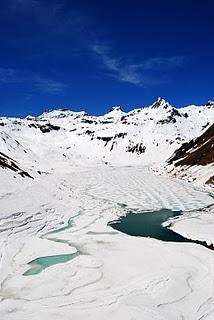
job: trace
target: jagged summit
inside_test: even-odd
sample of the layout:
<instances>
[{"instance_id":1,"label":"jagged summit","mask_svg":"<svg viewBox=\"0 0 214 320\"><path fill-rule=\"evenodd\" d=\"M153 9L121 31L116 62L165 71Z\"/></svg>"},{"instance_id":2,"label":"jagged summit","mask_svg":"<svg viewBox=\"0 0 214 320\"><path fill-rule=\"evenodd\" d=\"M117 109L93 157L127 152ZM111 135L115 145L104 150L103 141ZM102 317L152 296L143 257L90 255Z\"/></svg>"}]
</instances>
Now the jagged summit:
<instances>
[{"instance_id":1,"label":"jagged summit","mask_svg":"<svg viewBox=\"0 0 214 320\"><path fill-rule=\"evenodd\" d=\"M161 108L165 108L165 109L169 107L170 106L171 108L171 105L164 99L160 97L158 97L158 99L151 105L151 109L157 109L161 107Z\"/></svg>"},{"instance_id":2,"label":"jagged summit","mask_svg":"<svg viewBox=\"0 0 214 320\"><path fill-rule=\"evenodd\" d=\"M206 105L206 106L213 107L214 107L214 100L209 100Z\"/></svg>"},{"instance_id":3,"label":"jagged summit","mask_svg":"<svg viewBox=\"0 0 214 320\"><path fill-rule=\"evenodd\" d=\"M155 113L161 117L165 115L166 113L175 112L179 110L188 111L190 107L195 109L196 105L189 105L178 109L172 105L162 97L157 97L159 98L150 105L151 106L146 106L138 107L127 112L124 111L123 107L119 105L115 105L111 106L108 112L103 115L98 116L101 117L108 117L119 118L120 116L124 116L128 117L142 113L142 115L149 110L152 110L153 113ZM71 117L71 118L86 117L91 117L96 118L96 116L90 115L84 111L72 111L72 109L68 107L61 108L53 108L46 111L41 114L42 115L36 116L28 115L25 119L29 120L42 119L66 118ZM204 106L200 105L199 107L204 109L207 108L214 107L214 100L209 100ZM157 112L154 111L157 110Z\"/></svg>"}]
</instances>

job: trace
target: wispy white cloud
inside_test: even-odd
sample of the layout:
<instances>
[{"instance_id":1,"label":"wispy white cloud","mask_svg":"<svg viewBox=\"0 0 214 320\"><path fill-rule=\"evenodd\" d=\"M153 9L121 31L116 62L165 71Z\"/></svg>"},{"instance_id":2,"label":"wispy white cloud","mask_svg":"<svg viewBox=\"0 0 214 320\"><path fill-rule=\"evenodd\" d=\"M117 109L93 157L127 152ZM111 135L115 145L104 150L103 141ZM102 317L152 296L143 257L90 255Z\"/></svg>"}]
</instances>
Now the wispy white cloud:
<instances>
[{"instance_id":1,"label":"wispy white cloud","mask_svg":"<svg viewBox=\"0 0 214 320\"><path fill-rule=\"evenodd\" d=\"M20 79L18 75L16 70L12 68L1 68L0 66L0 83L14 83L18 81L19 83L20 81Z\"/></svg>"},{"instance_id":2,"label":"wispy white cloud","mask_svg":"<svg viewBox=\"0 0 214 320\"><path fill-rule=\"evenodd\" d=\"M55 36L62 35L68 37L71 43L75 43L73 51L74 56L90 51L100 61L102 66L107 74L121 82L129 83L141 87L145 87L152 84L165 83L167 76L166 71L173 68L181 67L185 59L181 56L161 57L151 58L137 63L128 61L122 56L115 56L111 47L102 42L96 41L99 31L94 32L90 26L90 18L84 15L80 11L75 10L73 6L66 6L67 0L53 0L49 1L37 0L7 0L12 14L28 16L30 23L34 22L38 27L42 26L42 30L47 31ZM30 81L34 83L34 88L38 88L58 94L64 91L65 85L60 82L52 80L39 78L39 83L35 78ZM2 76L0 71L0 82L4 82L5 77L12 82L17 82L17 72L7 68L7 74L3 72ZM44 55L44 49L37 55ZM154 72L158 72L154 78Z\"/></svg>"},{"instance_id":3,"label":"wispy white cloud","mask_svg":"<svg viewBox=\"0 0 214 320\"><path fill-rule=\"evenodd\" d=\"M160 57L152 58L148 59L138 66L142 67L142 69L147 70L152 70L156 71L161 70L164 68L167 69L171 68L180 67L183 65L184 61L185 60L183 56L172 56L168 57Z\"/></svg>"},{"instance_id":4,"label":"wispy white cloud","mask_svg":"<svg viewBox=\"0 0 214 320\"><path fill-rule=\"evenodd\" d=\"M34 84L35 90L40 91L51 94L59 95L63 94L66 88L66 85L63 83L62 82L50 79L47 79L39 77L36 80L35 78Z\"/></svg>"},{"instance_id":5,"label":"wispy white cloud","mask_svg":"<svg viewBox=\"0 0 214 320\"><path fill-rule=\"evenodd\" d=\"M141 86L144 84L143 77L139 71L139 67L137 65L131 64L124 64L121 58L114 58L110 56L109 51L110 51L108 47L97 43L96 43L92 45L91 49L100 59L105 69L110 72L110 75L122 82L126 82Z\"/></svg>"},{"instance_id":6,"label":"wispy white cloud","mask_svg":"<svg viewBox=\"0 0 214 320\"><path fill-rule=\"evenodd\" d=\"M103 66L109 75L122 82L126 82L141 87L145 87L151 84L158 83L166 82L166 76L161 76L155 79L149 76L149 71L157 71L166 70L170 68L174 68L182 66L184 59L182 56L161 57L151 58L144 61L140 63L126 63L123 58L119 57L114 57L112 56L110 47L96 42L90 48L93 53L99 58Z\"/></svg>"},{"instance_id":7,"label":"wispy white cloud","mask_svg":"<svg viewBox=\"0 0 214 320\"><path fill-rule=\"evenodd\" d=\"M17 69L11 68L1 68L0 66L0 84L24 84L31 87L31 91L41 92L49 94L60 95L64 93L66 88L66 86L63 82L48 78L31 72L22 71Z\"/></svg>"}]
</instances>

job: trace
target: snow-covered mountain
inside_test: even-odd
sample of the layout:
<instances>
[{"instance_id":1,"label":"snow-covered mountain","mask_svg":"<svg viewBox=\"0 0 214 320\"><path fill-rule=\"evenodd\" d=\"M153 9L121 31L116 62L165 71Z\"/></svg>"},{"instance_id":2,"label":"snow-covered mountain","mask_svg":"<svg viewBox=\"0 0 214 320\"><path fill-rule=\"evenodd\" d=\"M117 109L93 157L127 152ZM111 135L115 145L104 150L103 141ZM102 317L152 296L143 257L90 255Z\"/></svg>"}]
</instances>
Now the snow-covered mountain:
<instances>
[{"instance_id":1,"label":"snow-covered mountain","mask_svg":"<svg viewBox=\"0 0 214 320\"><path fill-rule=\"evenodd\" d=\"M174 220L166 221L168 227L183 236L214 246L214 231L213 197L208 193L197 189L181 180L154 174L149 167L161 167L178 148L201 135L206 135L206 130L214 123L214 103L210 102L204 106L191 106L177 109L161 98L146 108L138 108L126 113L118 106L103 116L91 116L83 112L74 112L63 109L46 112L37 117L29 116L23 119L0 117L0 199L1 203L0 224L0 319L9 320L18 320L22 319L71 320L94 319L128 320L133 319L208 319L212 318L214 309L213 296L214 260L213 251L194 243L161 241L150 237L133 237L112 229L108 223L128 213L157 212L164 208L184 213Z\"/></svg>"},{"instance_id":2,"label":"snow-covered mountain","mask_svg":"<svg viewBox=\"0 0 214 320\"><path fill-rule=\"evenodd\" d=\"M20 167L34 176L35 172L50 171L57 167L63 167L65 163L72 165L86 165L96 163L119 165L147 165L163 163L184 143L202 134L214 121L214 102L210 101L205 106L198 106L192 105L177 109L163 99L160 98L151 105L147 107L135 109L129 112L123 112L121 107L115 106L107 113L102 116L92 116L84 112L74 112L67 109L61 109L48 111L37 117L31 116L22 119L4 117L0 118L0 151L17 162Z\"/></svg>"}]
</instances>

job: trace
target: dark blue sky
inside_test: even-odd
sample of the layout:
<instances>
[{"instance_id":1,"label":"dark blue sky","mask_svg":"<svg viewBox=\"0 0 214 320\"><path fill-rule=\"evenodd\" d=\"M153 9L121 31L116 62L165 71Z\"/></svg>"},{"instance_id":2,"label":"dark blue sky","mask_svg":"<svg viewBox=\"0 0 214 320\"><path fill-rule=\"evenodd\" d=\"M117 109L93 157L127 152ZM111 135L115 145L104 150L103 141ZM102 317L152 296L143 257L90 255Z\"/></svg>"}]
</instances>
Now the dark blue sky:
<instances>
[{"instance_id":1,"label":"dark blue sky","mask_svg":"<svg viewBox=\"0 0 214 320\"><path fill-rule=\"evenodd\" d=\"M214 25L213 21L214 5L214 0L151 0L147 1L141 0L110 0L106 1L90 0L0 0L0 39L1 43L0 58L0 115L23 116L29 114L38 114L48 108L69 106L73 111L83 109L92 114L100 114L108 110L109 106L117 104L123 105L125 110L149 104L160 95L175 105L185 105L191 103L200 104L214 98Z\"/></svg>"}]
</instances>

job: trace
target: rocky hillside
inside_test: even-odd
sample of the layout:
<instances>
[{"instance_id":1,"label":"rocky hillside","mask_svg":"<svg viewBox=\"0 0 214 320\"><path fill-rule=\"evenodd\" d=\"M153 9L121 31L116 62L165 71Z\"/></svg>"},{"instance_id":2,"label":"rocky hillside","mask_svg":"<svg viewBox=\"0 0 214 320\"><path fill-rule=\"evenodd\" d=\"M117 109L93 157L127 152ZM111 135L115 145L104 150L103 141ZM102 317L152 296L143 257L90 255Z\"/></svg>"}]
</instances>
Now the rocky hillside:
<instances>
[{"instance_id":1,"label":"rocky hillside","mask_svg":"<svg viewBox=\"0 0 214 320\"><path fill-rule=\"evenodd\" d=\"M168 160L166 168L168 172L172 175L176 176L193 181L198 182L202 182L214 187L214 123L205 130L205 132L198 137L193 139L189 142L184 143L181 147L176 150L172 157Z\"/></svg>"}]
</instances>

